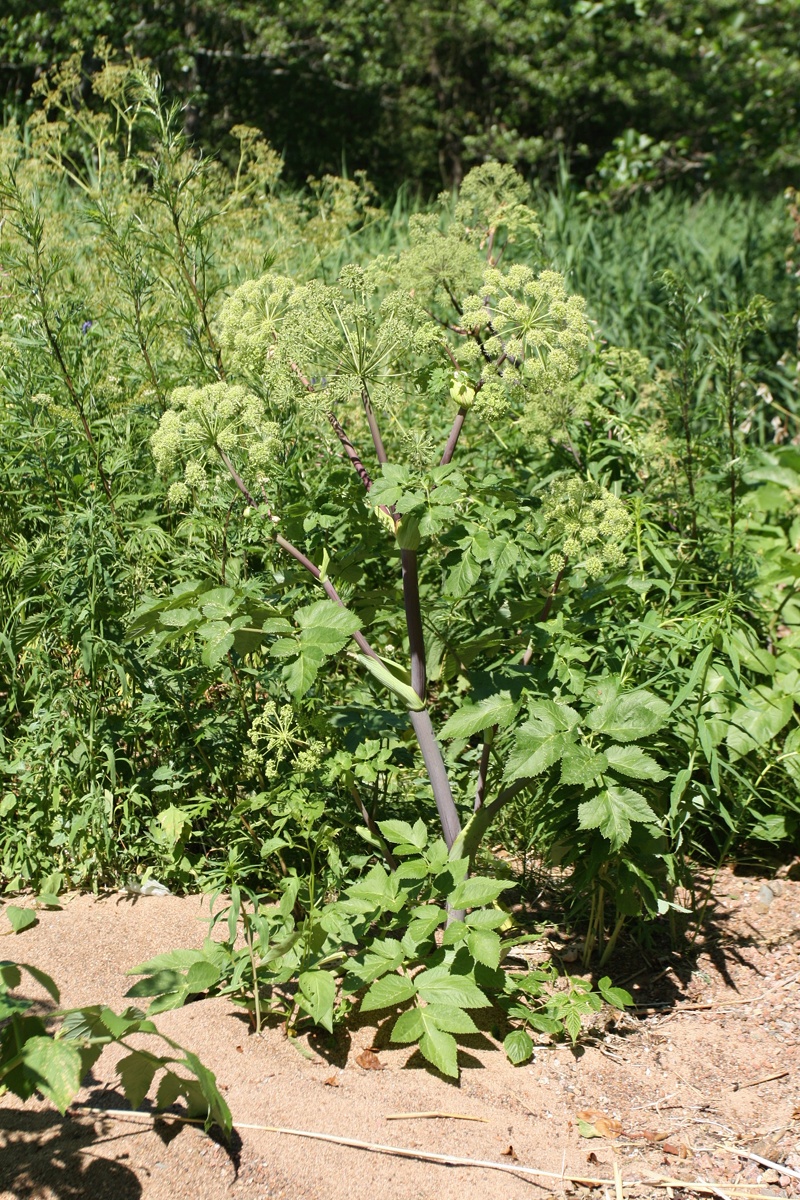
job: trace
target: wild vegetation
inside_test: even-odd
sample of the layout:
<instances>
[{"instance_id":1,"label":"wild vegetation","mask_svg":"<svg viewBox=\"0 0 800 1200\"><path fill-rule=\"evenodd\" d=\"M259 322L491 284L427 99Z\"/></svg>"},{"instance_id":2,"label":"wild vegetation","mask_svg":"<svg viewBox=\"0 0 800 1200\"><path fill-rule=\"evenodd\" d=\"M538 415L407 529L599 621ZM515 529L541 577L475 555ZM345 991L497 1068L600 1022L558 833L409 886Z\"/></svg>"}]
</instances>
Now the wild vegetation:
<instances>
[{"instance_id":1,"label":"wild vegetation","mask_svg":"<svg viewBox=\"0 0 800 1200\"><path fill-rule=\"evenodd\" d=\"M0 142L0 432L5 470L0 517L1 876L7 894L30 888L49 901L64 887L97 888L156 877L173 888L211 890L229 937L139 965L131 998L152 997L151 1014L202 992L226 994L249 1008L255 1029L277 1012L291 1034L312 1022L330 1030L350 1012L403 1008L391 1031L448 1074L457 1074L457 1037L475 1029L470 1010L493 1005L504 1013L508 1056L524 1062L537 1035L578 1037L584 1015L628 998L607 976L554 989L551 969L520 975L501 966L513 945L537 935L502 902L522 900L535 865L561 870L568 917L584 929L584 967L603 971L621 937L677 936L695 897L690 861L791 853L800 831L800 568L796 209L727 196L627 195L626 167L609 165L603 191L581 194L564 172L556 191L535 195L509 164L484 162L433 206L380 206L366 177L322 176L299 193L281 182L282 159L254 127L234 126L234 169L198 153L146 67L108 60L87 80L78 55L40 81L37 110L25 125L9 122Z\"/></svg>"}]
</instances>

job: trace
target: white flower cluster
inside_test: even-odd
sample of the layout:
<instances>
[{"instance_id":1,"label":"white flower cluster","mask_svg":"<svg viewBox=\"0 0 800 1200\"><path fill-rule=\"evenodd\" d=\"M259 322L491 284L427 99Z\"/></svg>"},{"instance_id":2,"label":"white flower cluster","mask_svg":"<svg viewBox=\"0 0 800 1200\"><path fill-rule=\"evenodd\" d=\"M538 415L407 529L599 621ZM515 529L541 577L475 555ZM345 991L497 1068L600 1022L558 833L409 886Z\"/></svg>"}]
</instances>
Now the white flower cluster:
<instances>
[{"instance_id":1,"label":"white flower cluster","mask_svg":"<svg viewBox=\"0 0 800 1200\"><path fill-rule=\"evenodd\" d=\"M255 483L266 481L270 467L280 456L282 441L279 425L267 417L263 400L241 386L221 382L201 387L184 387L176 389L170 397L170 404L151 440L151 447L158 469L163 472L171 471L179 461L184 463L184 479L172 484L169 493L170 502L178 506L187 504L191 493L203 490L207 485L206 467L232 455L250 467L250 477Z\"/></svg>"},{"instance_id":2,"label":"white flower cluster","mask_svg":"<svg viewBox=\"0 0 800 1200\"><path fill-rule=\"evenodd\" d=\"M545 533L550 542L561 542L561 550L551 555L550 566L556 573L568 564L583 567L589 576L595 578L623 566L627 559L623 547L632 526L632 518L623 501L608 490L591 481L572 476L553 485L542 506L541 517Z\"/></svg>"}]
</instances>

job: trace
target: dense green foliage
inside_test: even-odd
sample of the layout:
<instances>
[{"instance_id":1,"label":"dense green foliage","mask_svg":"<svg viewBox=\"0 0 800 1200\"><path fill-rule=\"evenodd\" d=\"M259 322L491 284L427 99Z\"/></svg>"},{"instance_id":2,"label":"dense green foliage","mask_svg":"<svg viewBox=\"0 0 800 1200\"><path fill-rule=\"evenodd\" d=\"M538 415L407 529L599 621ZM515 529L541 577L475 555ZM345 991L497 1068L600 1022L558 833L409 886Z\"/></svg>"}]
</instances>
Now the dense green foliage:
<instances>
[{"instance_id":1,"label":"dense green foliage","mask_svg":"<svg viewBox=\"0 0 800 1200\"><path fill-rule=\"evenodd\" d=\"M188 128L214 146L235 119L262 127L284 154L293 179L340 169L343 156L351 169L366 168L381 187L459 181L468 167L491 156L551 174L560 151L566 153L584 175L607 153L600 179L627 185L684 173L701 180L735 178L746 187L763 187L765 181L792 182L800 137L800 13L794 0L744 4L739 0L488 0L376 3L372 0L242 2L223 6L208 0L129 0L83 4L70 0L7 0L0 18L0 74L7 103L24 103L39 72L63 60L77 42L88 59L98 37L152 59L170 94L188 103Z\"/></svg>"},{"instance_id":2,"label":"dense green foliage","mask_svg":"<svg viewBox=\"0 0 800 1200\"><path fill-rule=\"evenodd\" d=\"M536 200L510 165L485 162L431 210L380 209L365 178L322 177L297 194L281 184L281 159L252 127L236 126L233 170L196 153L147 71L106 61L81 102L81 62L72 58L41 85L41 106L24 128L11 123L0 140L0 435L5 471L0 507L0 872L6 891L101 885L156 875L175 888L202 886L227 899L228 941L142 964L130 995L154 997L153 1012L211 990L245 1003L257 1028L268 1010L294 1031L308 1021L328 1029L353 1009L404 1008L393 1030L447 1074L457 1074L457 1037L474 1031L471 1009L501 1008L513 1061L531 1053L531 1033L579 1035L582 1018L626 995L576 979L556 993L547 967L523 977L501 966L521 937L498 900L523 879L532 857L565 871L571 915L586 928L584 961L606 963L626 922L640 937L692 894L689 854L721 857L795 847L800 829L800 601L800 463L797 388L797 207L707 196L695 203L667 192L617 205L576 194L569 178Z\"/></svg>"}]
</instances>

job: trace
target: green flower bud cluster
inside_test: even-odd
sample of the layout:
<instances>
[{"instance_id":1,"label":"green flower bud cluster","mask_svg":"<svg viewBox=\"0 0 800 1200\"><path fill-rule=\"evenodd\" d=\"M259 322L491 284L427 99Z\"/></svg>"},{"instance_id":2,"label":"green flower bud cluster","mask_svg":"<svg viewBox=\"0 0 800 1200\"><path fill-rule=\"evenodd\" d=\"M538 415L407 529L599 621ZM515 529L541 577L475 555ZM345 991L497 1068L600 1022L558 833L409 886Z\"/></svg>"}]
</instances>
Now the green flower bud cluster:
<instances>
[{"instance_id":1,"label":"green flower bud cluster","mask_svg":"<svg viewBox=\"0 0 800 1200\"><path fill-rule=\"evenodd\" d=\"M232 369L246 376L261 376L266 375L270 359L274 357L280 323L285 313L288 298L294 289L294 281L282 276L270 273L259 279L246 281L225 301L219 317L220 333L220 345Z\"/></svg>"},{"instance_id":2,"label":"green flower bud cluster","mask_svg":"<svg viewBox=\"0 0 800 1200\"><path fill-rule=\"evenodd\" d=\"M562 275L548 269L537 275L527 266L515 265L505 272L493 267L485 268L482 288L465 299L460 320L473 337L455 350L460 368L473 381L475 410L490 419L500 416L511 407L522 408L532 421L535 416L546 427L564 425L558 411L565 392L574 392L572 381L590 338L582 297L568 295Z\"/></svg>"},{"instance_id":3,"label":"green flower bud cluster","mask_svg":"<svg viewBox=\"0 0 800 1200\"><path fill-rule=\"evenodd\" d=\"M198 388L186 387L175 389L170 398L170 406L163 415L158 428L151 438L151 448L158 470L168 472L180 461L185 464L184 480L171 485L170 501L177 505L187 503L191 491L206 487L206 464L232 454L247 463L256 482L267 481L269 467L278 460L282 446L280 425L268 418L263 400L242 386L221 382Z\"/></svg>"},{"instance_id":4,"label":"green flower bud cluster","mask_svg":"<svg viewBox=\"0 0 800 1200\"><path fill-rule=\"evenodd\" d=\"M542 506L541 517L546 537L552 542L561 542L561 550L553 553L549 562L553 571L560 571L569 563L583 568L594 579L625 564L623 545L632 527L632 518L623 501L608 490L591 481L572 476L553 485Z\"/></svg>"},{"instance_id":5,"label":"green flower bud cluster","mask_svg":"<svg viewBox=\"0 0 800 1200\"><path fill-rule=\"evenodd\" d=\"M282 763L288 758L292 760L292 772L310 773L319 768L323 761L326 747L322 742L316 739L307 740L303 738L292 704L285 704L279 707L272 701L268 701L259 715L255 717L248 734L251 745L244 750L243 758L245 766L253 773L261 770L267 780L275 778Z\"/></svg>"},{"instance_id":6,"label":"green flower bud cluster","mask_svg":"<svg viewBox=\"0 0 800 1200\"><path fill-rule=\"evenodd\" d=\"M529 205L530 188L523 178L509 163L487 162L471 170L464 179L455 208L455 220L467 231L478 238L481 246L498 230L503 230L508 243L537 238L542 234L535 213Z\"/></svg>"}]
</instances>

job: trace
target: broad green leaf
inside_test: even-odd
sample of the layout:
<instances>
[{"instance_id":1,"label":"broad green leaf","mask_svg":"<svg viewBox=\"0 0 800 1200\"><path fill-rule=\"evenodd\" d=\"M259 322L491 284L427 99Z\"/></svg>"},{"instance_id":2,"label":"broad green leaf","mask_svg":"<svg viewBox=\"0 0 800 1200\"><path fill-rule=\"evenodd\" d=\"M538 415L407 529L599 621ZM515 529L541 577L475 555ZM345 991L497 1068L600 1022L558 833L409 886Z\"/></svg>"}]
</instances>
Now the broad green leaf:
<instances>
[{"instance_id":1,"label":"broad green leaf","mask_svg":"<svg viewBox=\"0 0 800 1200\"><path fill-rule=\"evenodd\" d=\"M125 994L127 998L138 998L163 995L183 988L185 981L185 977L180 971L172 969L163 969L152 972L132 986ZM139 973L138 970L129 973Z\"/></svg>"},{"instance_id":2,"label":"broad green leaf","mask_svg":"<svg viewBox=\"0 0 800 1200\"><path fill-rule=\"evenodd\" d=\"M159 813L157 818L164 831L167 840L173 846L180 840L185 840L191 833L191 825L183 811L175 805L170 805Z\"/></svg>"},{"instance_id":3,"label":"broad green leaf","mask_svg":"<svg viewBox=\"0 0 800 1200\"><path fill-rule=\"evenodd\" d=\"M375 981L369 989L362 1001L360 1007L363 1012L372 1011L395 1006L404 1003L416 994L416 988L414 982L407 977L394 974L385 976Z\"/></svg>"},{"instance_id":4,"label":"broad green leaf","mask_svg":"<svg viewBox=\"0 0 800 1200\"><path fill-rule=\"evenodd\" d=\"M117 1068L125 1095L133 1110L138 1109L148 1092L158 1067L158 1063L149 1055L135 1051L119 1061Z\"/></svg>"},{"instance_id":5,"label":"broad green leaf","mask_svg":"<svg viewBox=\"0 0 800 1200\"><path fill-rule=\"evenodd\" d=\"M644 752L640 747L631 745L623 746L612 745L606 748L605 755L610 766L615 770L632 778L645 779L656 781L664 780L667 774L659 765L656 760Z\"/></svg>"},{"instance_id":6,"label":"broad green leaf","mask_svg":"<svg viewBox=\"0 0 800 1200\"><path fill-rule=\"evenodd\" d=\"M737 705L731 714L726 740L733 760L770 743L790 720L794 709L793 697L771 690L758 688L750 692L746 703Z\"/></svg>"},{"instance_id":7,"label":"broad green leaf","mask_svg":"<svg viewBox=\"0 0 800 1200\"><path fill-rule=\"evenodd\" d=\"M294 615L297 624L304 630L323 629L335 633L346 640L360 628L361 620L348 609L338 604L333 599L320 600L309 606L297 610Z\"/></svg>"},{"instance_id":8,"label":"broad green leaf","mask_svg":"<svg viewBox=\"0 0 800 1200\"><path fill-rule=\"evenodd\" d=\"M395 1042L406 1043L417 1041L425 1031L425 1026L422 1020L420 1008L414 1007L399 1016L392 1029L391 1040Z\"/></svg>"},{"instance_id":9,"label":"broad green leaf","mask_svg":"<svg viewBox=\"0 0 800 1200\"><path fill-rule=\"evenodd\" d=\"M82 1069L81 1055L74 1043L45 1036L28 1038L21 1050L23 1067L34 1075L36 1089L53 1103L59 1111L63 1114L80 1088Z\"/></svg>"},{"instance_id":10,"label":"broad green leaf","mask_svg":"<svg viewBox=\"0 0 800 1200\"><path fill-rule=\"evenodd\" d=\"M781 764L799 787L800 785L800 727L794 727L786 736L781 754Z\"/></svg>"},{"instance_id":11,"label":"broad green leaf","mask_svg":"<svg viewBox=\"0 0 800 1200\"><path fill-rule=\"evenodd\" d=\"M608 766L608 760L605 754L592 751L589 747L579 744L575 744L566 748L561 761L561 782L566 785L587 785L604 773Z\"/></svg>"},{"instance_id":12,"label":"broad green leaf","mask_svg":"<svg viewBox=\"0 0 800 1200\"><path fill-rule=\"evenodd\" d=\"M478 1032L478 1028L469 1013L462 1008L456 1006L444 1004L429 1004L422 1011L426 1022L432 1021L439 1029L453 1034L466 1035Z\"/></svg>"},{"instance_id":13,"label":"broad green leaf","mask_svg":"<svg viewBox=\"0 0 800 1200\"><path fill-rule=\"evenodd\" d=\"M501 942L497 933L487 929L474 929L467 935L467 947L474 958L479 962L492 969L496 969L499 965L501 953Z\"/></svg>"},{"instance_id":14,"label":"broad green leaf","mask_svg":"<svg viewBox=\"0 0 800 1200\"><path fill-rule=\"evenodd\" d=\"M585 723L593 730L604 733L618 742L629 742L651 736L661 728L669 713L669 706L655 694L645 690L639 690L618 695L601 704L590 712Z\"/></svg>"},{"instance_id":15,"label":"broad green leaf","mask_svg":"<svg viewBox=\"0 0 800 1200\"><path fill-rule=\"evenodd\" d=\"M127 972L128 975L140 975L153 974L159 971L186 971L194 963L204 959L208 956L204 950L196 949L174 949L138 965Z\"/></svg>"},{"instance_id":16,"label":"broad green leaf","mask_svg":"<svg viewBox=\"0 0 800 1200\"><path fill-rule=\"evenodd\" d=\"M18 934L38 923L38 919L36 913L33 909L12 905L8 905L4 910L14 933Z\"/></svg>"},{"instance_id":17,"label":"broad green leaf","mask_svg":"<svg viewBox=\"0 0 800 1200\"><path fill-rule=\"evenodd\" d=\"M336 992L336 979L330 972L321 970L312 970L301 973L298 978L298 983L302 996L301 1005L316 1024L320 1024L332 1033L332 1021Z\"/></svg>"},{"instance_id":18,"label":"broad green leaf","mask_svg":"<svg viewBox=\"0 0 800 1200\"><path fill-rule=\"evenodd\" d=\"M441 729L441 736L445 738L467 738L496 725L500 728L505 728L513 722L521 703L513 700L508 692L502 692L479 701L477 704L466 705L454 713Z\"/></svg>"},{"instance_id":19,"label":"broad green leaf","mask_svg":"<svg viewBox=\"0 0 800 1200\"><path fill-rule=\"evenodd\" d=\"M438 966L420 973L414 980L419 994L428 1004L440 1003L465 1008L489 1007L491 1003L470 977L452 974L447 967Z\"/></svg>"},{"instance_id":20,"label":"broad green leaf","mask_svg":"<svg viewBox=\"0 0 800 1200\"><path fill-rule=\"evenodd\" d=\"M455 566L449 572L444 585L445 595L458 599L465 597L475 585L480 577L480 567L470 552L466 551Z\"/></svg>"},{"instance_id":21,"label":"broad green leaf","mask_svg":"<svg viewBox=\"0 0 800 1200\"><path fill-rule=\"evenodd\" d=\"M511 919L508 913L499 908L475 910L467 915L465 921L468 927L479 929L498 929L509 923Z\"/></svg>"},{"instance_id":22,"label":"broad green leaf","mask_svg":"<svg viewBox=\"0 0 800 1200\"><path fill-rule=\"evenodd\" d=\"M579 715L574 709L562 703L547 700L538 702L531 708L531 718L517 730L515 748L506 767L505 778L512 779L532 777L539 774L561 758L564 753L575 741L574 730L579 720Z\"/></svg>"},{"instance_id":23,"label":"broad green leaf","mask_svg":"<svg viewBox=\"0 0 800 1200\"><path fill-rule=\"evenodd\" d=\"M590 799L579 806L578 814L580 827L586 829L598 828L611 844L612 850L617 850L629 840L631 835L631 822L654 823L655 815L645 799L641 794L626 787L613 785L605 788Z\"/></svg>"},{"instance_id":24,"label":"broad green leaf","mask_svg":"<svg viewBox=\"0 0 800 1200\"><path fill-rule=\"evenodd\" d=\"M0 962L0 976L7 987L14 989L20 986L21 979L20 970L24 971L31 975L51 997L55 1003L59 1003L60 997L59 989L51 977L39 968L29 964L19 963Z\"/></svg>"},{"instance_id":25,"label":"broad green leaf","mask_svg":"<svg viewBox=\"0 0 800 1200\"><path fill-rule=\"evenodd\" d=\"M504 779L511 780L529 778L540 774L562 758L574 743L574 733L555 730L545 734L541 733L538 724L530 722L522 726L517 734L516 745L509 758L504 775Z\"/></svg>"},{"instance_id":26,"label":"broad green leaf","mask_svg":"<svg viewBox=\"0 0 800 1200\"><path fill-rule=\"evenodd\" d=\"M320 659L302 651L285 670L285 679L287 687L293 696L298 699L305 695L315 681L320 664Z\"/></svg>"},{"instance_id":27,"label":"broad green leaf","mask_svg":"<svg viewBox=\"0 0 800 1200\"><path fill-rule=\"evenodd\" d=\"M426 1013L426 1009L420 1010L425 1031L419 1039L419 1047L421 1052L428 1061L446 1076L458 1078L457 1051L457 1046L454 1038L450 1033L440 1030Z\"/></svg>"},{"instance_id":28,"label":"broad green leaf","mask_svg":"<svg viewBox=\"0 0 800 1200\"><path fill-rule=\"evenodd\" d=\"M233 646L234 642L234 634L226 622L213 622L197 630L204 640L202 655L203 663L210 667L216 666Z\"/></svg>"},{"instance_id":29,"label":"broad green leaf","mask_svg":"<svg viewBox=\"0 0 800 1200\"><path fill-rule=\"evenodd\" d=\"M580 1035L582 1026L581 1016L578 1010L574 1007L569 1007L563 1017L564 1025L573 1043L575 1042Z\"/></svg>"},{"instance_id":30,"label":"broad green leaf","mask_svg":"<svg viewBox=\"0 0 800 1200\"><path fill-rule=\"evenodd\" d=\"M206 960L194 963L188 970L185 983L189 993L198 993L203 992L214 986L219 980L221 974L219 968L213 963Z\"/></svg>"},{"instance_id":31,"label":"broad green leaf","mask_svg":"<svg viewBox=\"0 0 800 1200\"><path fill-rule=\"evenodd\" d=\"M375 907L386 907L392 904L396 897L396 891L385 868L378 862L371 869L365 877L349 887L346 891L346 896L368 902Z\"/></svg>"},{"instance_id":32,"label":"broad green leaf","mask_svg":"<svg viewBox=\"0 0 800 1200\"><path fill-rule=\"evenodd\" d=\"M533 1042L528 1033L523 1030L517 1029L510 1032L505 1038L503 1044L507 1057L512 1064L518 1065L529 1060L533 1053L534 1047Z\"/></svg>"},{"instance_id":33,"label":"broad green leaf","mask_svg":"<svg viewBox=\"0 0 800 1200\"><path fill-rule=\"evenodd\" d=\"M622 1009L633 1004L633 998L629 992L622 988L613 986L610 977L604 976L598 982L598 989L606 1002L616 1008Z\"/></svg>"},{"instance_id":34,"label":"broad green leaf","mask_svg":"<svg viewBox=\"0 0 800 1200\"><path fill-rule=\"evenodd\" d=\"M492 902L498 898L502 892L513 886L513 881L491 879L484 877L473 877L464 880L455 887L448 897L448 901L454 909L471 908L478 907Z\"/></svg>"},{"instance_id":35,"label":"broad green leaf","mask_svg":"<svg viewBox=\"0 0 800 1200\"><path fill-rule=\"evenodd\" d=\"M386 840L391 844L407 843L414 844L414 831L410 823L396 819L391 819L377 822L378 827Z\"/></svg>"}]
</instances>

